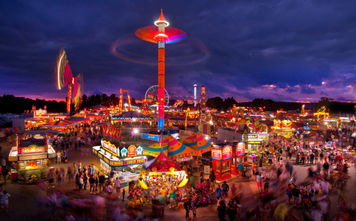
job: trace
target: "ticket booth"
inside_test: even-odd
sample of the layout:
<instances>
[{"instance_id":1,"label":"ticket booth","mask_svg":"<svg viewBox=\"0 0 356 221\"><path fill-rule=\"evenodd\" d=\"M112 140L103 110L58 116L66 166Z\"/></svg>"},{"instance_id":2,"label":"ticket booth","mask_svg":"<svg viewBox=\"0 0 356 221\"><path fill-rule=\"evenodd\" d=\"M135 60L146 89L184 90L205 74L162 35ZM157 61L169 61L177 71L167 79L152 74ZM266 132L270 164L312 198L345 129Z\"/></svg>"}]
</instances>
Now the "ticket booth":
<instances>
[{"instance_id":1,"label":"ticket booth","mask_svg":"<svg viewBox=\"0 0 356 221\"><path fill-rule=\"evenodd\" d=\"M228 179L231 178L231 171L232 151L232 146L230 145L225 145L221 146L217 145L214 145L212 149L212 159L213 169L215 173L216 179L218 181L223 181Z\"/></svg>"},{"instance_id":2,"label":"ticket booth","mask_svg":"<svg viewBox=\"0 0 356 221\"><path fill-rule=\"evenodd\" d=\"M238 167L240 163L243 164L244 162L245 148L245 144L244 142L240 142L235 144L232 146L232 174L235 175L240 175L241 173L240 171L239 173Z\"/></svg>"}]
</instances>

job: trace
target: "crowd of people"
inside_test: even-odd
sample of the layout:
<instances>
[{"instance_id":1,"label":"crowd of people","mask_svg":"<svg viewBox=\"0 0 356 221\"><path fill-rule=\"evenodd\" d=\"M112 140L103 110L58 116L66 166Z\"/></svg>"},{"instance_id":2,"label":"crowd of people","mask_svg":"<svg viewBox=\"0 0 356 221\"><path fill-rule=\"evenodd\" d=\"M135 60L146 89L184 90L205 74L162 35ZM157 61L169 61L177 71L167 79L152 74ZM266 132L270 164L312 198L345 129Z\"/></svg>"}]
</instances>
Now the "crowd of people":
<instances>
[{"instance_id":1,"label":"crowd of people","mask_svg":"<svg viewBox=\"0 0 356 221\"><path fill-rule=\"evenodd\" d=\"M270 216L277 220L287 220L291 219L302 220L314 220L318 221L329 220L352 220L356 213L355 207L355 203L349 202L345 193L346 184L349 178L348 169L350 165L348 153L340 151L323 149L322 151L318 152L317 148L310 147L306 148L293 148L297 151L292 152L286 147L282 149L279 161L276 160L262 167L257 167L253 169L253 177L256 182L256 188L259 193L254 206L248 206L243 209L243 213L244 219L253 220L270 220ZM234 220L241 215L241 196L236 197L235 193L229 198L226 197L226 192L223 187L218 186L216 190L218 201L217 212L220 220L225 220L227 214L229 220ZM305 179L297 181L297 174L291 160L293 159L296 165L298 162L298 154L309 151L310 152L304 163L307 167L303 167L307 175ZM337 214L330 218L331 198L337 201ZM236 191L231 190L231 193Z\"/></svg>"},{"instance_id":2,"label":"crowd of people","mask_svg":"<svg viewBox=\"0 0 356 221\"><path fill-rule=\"evenodd\" d=\"M276 137L263 147L265 149L255 167L244 166L241 172L242 178L252 190L248 195L242 184L234 181L217 183L213 170L208 179L201 171L199 179L195 180L196 174L190 162L180 163L191 181L184 187L178 187L178 180L174 177L157 177L146 181L150 188L146 190L142 189L136 182L130 182L126 188L117 176L111 177L106 175L98 168L92 164L83 165L80 161L73 162L71 158L72 151L79 151L87 149L100 142L101 133L99 124L78 127L62 136L57 136L53 141L53 145L57 152L57 166L48 169L46 182L39 182L38 186L45 192L47 197L45 203L53 214L60 214L68 220L73 220L83 217L100 217L96 219L129 220L135 219L142 220L147 219L143 213L135 209L137 206L129 203L134 202L142 207L158 202L166 207L184 210L187 220L201 215L199 211L201 207L210 206L216 208L217 217L221 220L272 220L285 220L289 219L322 221L327 220L350 220L356 215L355 204L347 200L347 196L345 192L346 184L349 179L349 167L353 164L347 152L336 148L340 143L330 144L329 137L318 137L319 141L314 143L301 142L299 138L294 137L290 139ZM0 209L7 212L11 196L4 188L10 168L4 157L1 161L1 171L4 185L0 185ZM336 214L331 217L331 204L336 201ZM303 170L307 178L302 178ZM72 188L69 192L67 187Z\"/></svg>"}]
</instances>

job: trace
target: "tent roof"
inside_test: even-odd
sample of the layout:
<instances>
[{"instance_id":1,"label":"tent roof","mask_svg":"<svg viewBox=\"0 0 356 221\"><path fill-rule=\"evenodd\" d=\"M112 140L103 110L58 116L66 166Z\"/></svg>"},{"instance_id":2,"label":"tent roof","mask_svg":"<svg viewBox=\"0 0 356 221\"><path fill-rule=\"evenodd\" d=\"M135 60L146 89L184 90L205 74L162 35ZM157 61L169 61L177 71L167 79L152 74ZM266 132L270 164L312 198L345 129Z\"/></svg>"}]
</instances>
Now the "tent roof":
<instances>
[{"instance_id":1,"label":"tent roof","mask_svg":"<svg viewBox=\"0 0 356 221\"><path fill-rule=\"evenodd\" d=\"M146 163L145 165L147 169L157 168L158 171L166 171L170 169L172 167L178 169L179 167L174 161L170 161L163 151L161 151L159 155L153 160Z\"/></svg>"}]
</instances>

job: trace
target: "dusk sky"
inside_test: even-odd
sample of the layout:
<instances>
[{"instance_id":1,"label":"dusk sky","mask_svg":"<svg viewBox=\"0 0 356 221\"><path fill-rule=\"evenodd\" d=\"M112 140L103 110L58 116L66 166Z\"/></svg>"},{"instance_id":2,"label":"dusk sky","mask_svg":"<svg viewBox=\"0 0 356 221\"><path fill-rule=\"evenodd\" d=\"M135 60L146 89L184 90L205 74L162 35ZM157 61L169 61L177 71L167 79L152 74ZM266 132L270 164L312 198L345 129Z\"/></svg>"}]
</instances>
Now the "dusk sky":
<instances>
[{"instance_id":1,"label":"dusk sky","mask_svg":"<svg viewBox=\"0 0 356 221\"><path fill-rule=\"evenodd\" d=\"M56 61L60 48L64 47L67 53L70 65L74 74L84 73L84 94L91 95L97 93L118 94L119 88L128 89L133 98L142 99L147 88L157 83L157 46L136 38L134 33L137 28L152 25L162 7L166 18L172 26L184 30L187 34L187 38L179 43L166 46L166 88L172 97L193 97L193 84L206 85L207 96L233 97L239 101L247 101L256 98L268 98L280 101L291 101L302 100L317 101L322 96L344 101L356 100L355 86L356 76L356 0L327 1L323 0L296 0L226 1L206 0L152 1L120 0L110 1L86 0L80 1L60 0L27 1L3 0L0 4L0 94L10 94L34 98L65 98L66 90L58 91L55 86L56 78L55 71Z\"/></svg>"}]
</instances>

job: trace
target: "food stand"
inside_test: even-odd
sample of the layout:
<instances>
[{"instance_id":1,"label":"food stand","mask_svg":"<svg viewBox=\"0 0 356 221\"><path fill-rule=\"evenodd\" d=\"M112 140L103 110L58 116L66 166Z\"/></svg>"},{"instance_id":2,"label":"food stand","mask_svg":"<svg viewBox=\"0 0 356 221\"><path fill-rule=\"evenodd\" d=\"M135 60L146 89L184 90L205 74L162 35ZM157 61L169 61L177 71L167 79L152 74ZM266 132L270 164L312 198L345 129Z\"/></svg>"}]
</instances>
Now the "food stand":
<instances>
[{"instance_id":1,"label":"food stand","mask_svg":"<svg viewBox=\"0 0 356 221\"><path fill-rule=\"evenodd\" d=\"M223 181L228 179L231 178L231 169L232 153L232 149L231 145L227 145L221 146L217 145L213 145L212 152L212 159L213 169L215 173L216 179L218 181Z\"/></svg>"},{"instance_id":2,"label":"food stand","mask_svg":"<svg viewBox=\"0 0 356 221\"><path fill-rule=\"evenodd\" d=\"M262 151L262 143L266 141L268 141L268 133L250 133L246 135L245 134L244 140L246 144L246 152L249 154L254 153L256 154Z\"/></svg>"},{"instance_id":3,"label":"food stand","mask_svg":"<svg viewBox=\"0 0 356 221\"><path fill-rule=\"evenodd\" d=\"M243 164L244 163L245 149L245 144L244 142L241 142L234 144L232 150L232 174L235 175L239 175L239 164Z\"/></svg>"},{"instance_id":4,"label":"food stand","mask_svg":"<svg viewBox=\"0 0 356 221\"><path fill-rule=\"evenodd\" d=\"M146 156L143 156L143 148L140 146L137 147L134 145L118 147L109 141L103 140L101 142L101 146L94 146L92 149L93 154L97 156L100 160L100 165L102 172L114 178L118 176L122 184L126 184L132 181L137 181L142 166L147 160Z\"/></svg>"},{"instance_id":5,"label":"food stand","mask_svg":"<svg viewBox=\"0 0 356 221\"><path fill-rule=\"evenodd\" d=\"M51 158L56 158L56 153L52 146L48 142L47 136L45 133L36 131L29 131L17 135L17 145L11 149L8 158L10 162L16 162L16 169L12 171L12 178L17 176L14 174L19 174L19 179L28 182L34 182L39 179L44 177L44 172L48 165Z\"/></svg>"}]
</instances>

